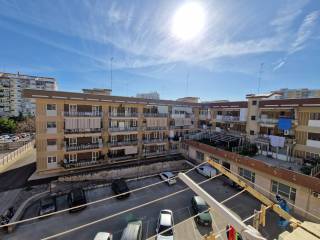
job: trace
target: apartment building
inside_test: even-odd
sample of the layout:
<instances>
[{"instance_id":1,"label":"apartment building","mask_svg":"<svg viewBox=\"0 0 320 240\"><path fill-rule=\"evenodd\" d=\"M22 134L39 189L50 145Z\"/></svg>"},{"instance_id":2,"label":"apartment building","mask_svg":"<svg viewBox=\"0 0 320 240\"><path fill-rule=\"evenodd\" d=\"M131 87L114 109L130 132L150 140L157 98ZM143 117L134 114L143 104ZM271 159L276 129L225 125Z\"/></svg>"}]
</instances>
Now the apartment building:
<instances>
[{"instance_id":1,"label":"apartment building","mask_svg":"<svg viewBox=\"0 0 320 240\"><path fill-rule=\"evenodd\" d=\"M226 101L199 103L194 102L159 100L111 96L107 94L76 93L34 90L25 90L25 96L36 100L37 112L38 171L57 170L62 170L120 161L127 161L164 155L178 151L181 141L191 134L203 131L214 131L246 137L252 142L257 144L261 153L280 160L302 164L302 159L320 159L320 98L277 99L277 93L261 94L257 95L253 94L247 95L247 101L238 101L230 102Z\"/></svg>"},{"instance_id":2,"label":"apartment building","mask_svg":"<svg viewBox=\"0 0 320 240\"><path fill-rule=\"evenodd\" d=\"M199 112L199 104L192 104L183 102L112 96L108 95L84 93L76 93L36 90L24 90L24 96L36 100L36 134L37 156L37 172L58 171L65 171L69 169L79 168L122 161L143 159L177 153L179 149L180 139L185 135L198 130L198 122L196 118Z\"/></svg>"},{"instance_id":3,"label":"apartment building","mask_svg":"<svg viewBox=\"0 0 320 240\"><path fill-rule=\"evenodd\" d=\"M21 113L24 115L34 115L35 111L35 102L31 99L27 99L23 98L22 93L23 89L32 89L53 90L57 90L56 80L53 78L24 75L17 73L17 74L0 72L0 116L17 116Z\"/></svg>"},{"instance_id":4,"label":"apartment building","mask_svg":"<svg viewBox=\"0 0 320 240\"><path fill-rule=\"evenodd\" d=\"M293 89L284 88L279 90L273 91L273 93L275 93L280 94L276 97L279 99L290 99L307 98L319 98L320 96L320 89L307 89L309 88Z\"/></svg>"}]
</instances>

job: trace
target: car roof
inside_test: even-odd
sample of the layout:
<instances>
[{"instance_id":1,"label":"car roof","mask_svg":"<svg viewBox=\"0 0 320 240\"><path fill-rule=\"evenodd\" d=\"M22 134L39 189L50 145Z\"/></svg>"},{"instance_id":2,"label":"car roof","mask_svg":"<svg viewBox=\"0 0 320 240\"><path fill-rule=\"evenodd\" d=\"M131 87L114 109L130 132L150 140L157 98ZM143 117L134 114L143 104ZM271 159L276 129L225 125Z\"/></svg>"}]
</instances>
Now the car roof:
<instances>
[{"instance_id":1,"label":"car roof","mask_svg":"<svg viewBox=\"0 0 320 240\"><path fill-rule=\"evenodd\" d=\"M98 232L95 237L94 240L107 240L108 238L109 236L110 238L111 234L106 232Z\"/></svg>"},{"instance_id":2,"label":"car roof","mask_svg":"<svg viewBox=\"0 0 320 240\"><path fill-rule=\"evenodd\" d=\"M142 226L142 221L141 220L137 221L129 222L125 229L124 230L121 237L121 240L134 240L138 239L138 235L139 231Z\"/></svg>"},{"instance_id":3,"label":"car roof","mask_svg":"<svg viewBox=\"0 0 320 240\"><path fill-rule=\"evenodd\" d=\"M172 216L170 212L165 211L161 211L160 224L160 225L167 226L171 226L172 224Z\"/></svg>"},{"instance_id":4,"label":"car roof","mask_svg":"<svg viewBox=\"0 0 320 240\"><path fill-rule=\"evenodd\" d=\"M207 205L205 201L199 196L195 196L193 197L197 205Z\"/></svg>"},{"instance_id":5,"label":"car roof","mask_svg":"<svg viewBox=\"0 0 320 240\"><path fill-rule=\"evenodd\" d=\"M168 171L162 173L166 175L169 177L175 176L174 175L172 172Z\"/></svg>"}]
</instances>

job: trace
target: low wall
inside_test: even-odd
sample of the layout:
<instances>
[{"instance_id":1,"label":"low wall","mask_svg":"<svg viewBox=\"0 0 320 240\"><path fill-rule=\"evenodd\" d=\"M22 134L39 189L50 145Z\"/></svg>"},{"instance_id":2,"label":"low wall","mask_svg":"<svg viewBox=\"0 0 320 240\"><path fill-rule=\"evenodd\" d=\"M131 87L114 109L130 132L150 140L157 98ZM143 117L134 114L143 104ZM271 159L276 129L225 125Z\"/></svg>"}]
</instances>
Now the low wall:
<instances>
[{"instance_id":1,"label":"low wall","mask_svg":"<svg viewBox=\"0 0 320 240\"><path fill-rule=\"evenodd\" d=\"M107 181L119 178L135 178L143 176L148 175L156 174L166 170L175 171L186 169L190 168L192 165L188 161L184 160L180 160L178 161L157 163L132 167L123 168L119 169L102 171L94 173L88 173L79 175L59 177L57 181L63 182L67 182L95 180L105 180Z\"/></svg>"}]
</instances>

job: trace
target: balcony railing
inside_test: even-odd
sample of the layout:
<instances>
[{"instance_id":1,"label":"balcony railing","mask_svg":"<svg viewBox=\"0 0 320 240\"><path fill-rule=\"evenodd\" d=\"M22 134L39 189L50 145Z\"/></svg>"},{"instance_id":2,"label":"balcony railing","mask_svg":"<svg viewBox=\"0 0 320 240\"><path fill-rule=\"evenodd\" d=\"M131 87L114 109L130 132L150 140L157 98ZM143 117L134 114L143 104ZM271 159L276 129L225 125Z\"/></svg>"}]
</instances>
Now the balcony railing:
<instances>
[{"instance_id":1,"label":"balcony railing","mask_svg":"<svg viewBox=\"0 0 320 240\"><path fill-rule=\"evenodd\" d=\"M109 159L114 161L118 161L131 159L135 159L139 156L136 154L132 155L112 155L108 156Z\"/></svg>"},{"instance_id":2,"label":"balcony railing","mask_svg":"<svg viewBox=\"0 0 320 240\"><path fill-rule=\"evenodd\" d=\"M170 126L169 128L173 130L174 129L189 129L194 128L194 125L187 125L183 126Z\"/></svg>"},{"instance_id":3,"label":"balcony railing","mask_svg":"<svg viewBox=\"0 0 320 240\"><path fill-rule=\"evenodd\" d=\"M138 117L138 113L136 112L132 113L120 112L109 112L109 117Z\"/></svg>"},{"instance_id":4,"label":"balcony railing","mask_svg":"<svg viewBox=\"0 0 320 240\"><path fill-rule=\"evenodd\" d=\"M144 144L157 143L167 142L169 140L167 138L163 139L157 138L153 138L155 139L145 139L142 141Z\"/></svg>"},{"instance_id":5,"label":"balcony railing","mask_svg":"<svg viewBox=\"0 0 320 240\"><path fill-rule=\"evenodd\" d=\"M258 123L269 124L277 124L279 120L278 119L266 118L260 118L259 120L258 118Z\"/></svg>"},{"instance_id":6,"label":"balcony railing","mask_svg":"<svg viewBox=\"0 0 320 240\"><path fill-rule=\"evenodd\" d=\"M108 147L114 147L121 146L136 145L138 144L138 141L136 140L134 141L123 141L113 142L109 142L107 143Z\"/></svg>"},{"instance_id":7,"label":"balcony railing","mask_svg":"<svg viewBox=\"0 0 320 240\"><path fill-rule=\"evenodd\" d=\"M65 148L67 152L72 151L78 151L82 150L97 149L102 148L102 144L100 143L91 143L89 144L82 144L70 146L65 146Z\"/></svg>"},{"instance_id":8,"label":"balcony railing","mask_svg":"<svg viewBox=\"0 0 320 240\"><path fill-rule=\"evenodd\" d=\"M166 126L151 126L153 127L149 126L150 127L146 126L141 128L143 129L141 130L146 130L151 131L155 130L153 131L160 130L166 130L169 128Z\"/></svg>"},{"instance_id":9,"label":"balcony railing","mask_svg":"<svg viewBox=\"0 0 320 240\"><path fill-rule=\"evenodd\" d=\"M101 133L101 128L98 128L94 129L64 129L64 133L67 134L71 134L86 133L88 134L93 133Z\"/></svg>"},{"instance_id":10,"label":"balcony railing","mask_svg":"<svg viewBox=\"0 0 320 240\"><path fill-rule=\"evenodd\" d=\"M161 151L149 152L144 152L143 155L144 156L146 157L155 156L168 154L168 151L164 150L165 151Z\"/></svg>"},{"instance_id":11,"label":"balcony railing","mask_svg":"<svg viewBox=\"0 0 320 240\"><path fill-rule=\"evenodd\" d=\"M64 116L67 117L100 117L102 116L102 112L64 112Z\"/></svg>"},{"instance_id":12,"label":"balcony railing","mask_svg":"<svg viewBox=\"0 0 320 240\"><path fill-rule=\"evenodd\" d=\"M61 163L61 166L67 169L73 168L86 167L101 164L105 162L104 158L102 157L100 157L96 160L91 160L83 161L83 160L75 162L69 162L67 159L66 161Z\"/></svg>"},{"instance_id":13,"label":"balcony railing","mask_svg":"<svg viewBox=\"0 0 320 240\"><path fill-rule=\"evenodd\" d=\"M217 115L216 117L216 121L217 120L228 122L235 122L240 121L240 117L239 116L235 116L221 115Z\"/></svg>"},{"instance_id":14,"label":"balcony railing","mask_svg":"<svg viewBox=\"0 0 320 240\"><path fill-rule=\"evenodd\" d=\"M123 132L134 131L138 131L138 127L126 127L122 128L116 127L109 127L109 131L112 132Z\"/></svg>"},{"instance_id":15,"label":"balcony railing","mask_svg":"<svg viewBox=\"0 0 320 240\"><path fill-rule=\"evenodd\" d=\"M144 117L168 117L168 114L166 113L143 113Z\"/></svg>"}]
</instances>

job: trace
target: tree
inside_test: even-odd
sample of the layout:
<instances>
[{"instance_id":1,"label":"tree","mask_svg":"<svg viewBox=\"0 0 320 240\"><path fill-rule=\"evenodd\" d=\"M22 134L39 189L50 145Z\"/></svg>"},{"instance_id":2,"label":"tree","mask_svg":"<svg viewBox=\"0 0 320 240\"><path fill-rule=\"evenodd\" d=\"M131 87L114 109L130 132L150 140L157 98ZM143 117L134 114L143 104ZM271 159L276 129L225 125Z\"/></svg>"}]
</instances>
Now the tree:
<instances>
[{"instance_id":1,"label":"tree","mask_svg":"<svg viewBox=\"0 0 320 240\"><path fill-rule=\"evenodd\" d=\"M16 126L16 122L14 120L2 117L0 119L0 132L3 133L11 133L15 132Z\"/></svg>"},{"instance_id":2,"label":"tree","mask_svg":"<svg viewBox=\"0 0 320 240\"><path fill-rule=\"evenodd\" d=\"M17 122L16 132L18 133L27 132L35 132L35 121L34 117L26 117L23 121Z\"/></svg>"}]
</instances>

